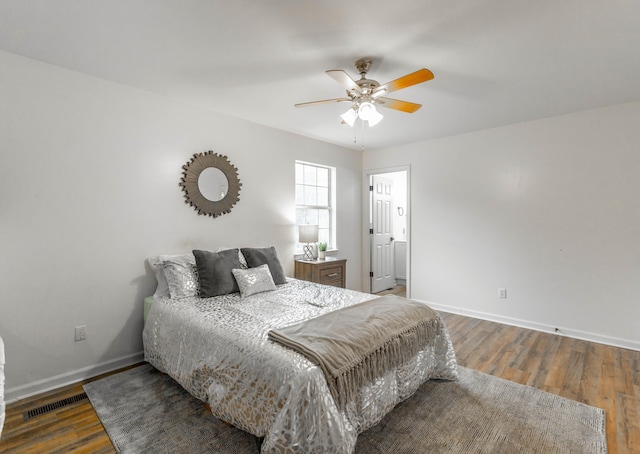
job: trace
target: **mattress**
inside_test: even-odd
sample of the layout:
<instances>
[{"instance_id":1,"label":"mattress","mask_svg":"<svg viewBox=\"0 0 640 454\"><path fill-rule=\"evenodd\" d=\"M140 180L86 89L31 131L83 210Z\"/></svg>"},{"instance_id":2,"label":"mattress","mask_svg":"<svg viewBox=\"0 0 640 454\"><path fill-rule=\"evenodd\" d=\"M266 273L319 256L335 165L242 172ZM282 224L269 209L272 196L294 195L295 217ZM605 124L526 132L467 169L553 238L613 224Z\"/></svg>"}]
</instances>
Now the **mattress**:
<instances>
[{"instance_id":1,"label":"mattress","mask_svg":"<svg viewBox=\"0 0 640 454\"><path fill-rule=\"evenodd\" d=\"M299 452L349 453L353 451L358 434L377 423L400 402L411 396L423 382L433 378L454 380L458 378L455 356L445 325L441 322L430 342L406 363L361 387L355 399L339 410L331 395L326 380L320 368L299 354L267 339L269 330L289 325L374 298L374 295L292 279L288 279L286 284L279 285L276 290L242 298L238 293L210 298L180 298L156 297L149 311L143 334L145 359L157 369L170 375L195 397L209 404L215 416L259 437L264 437L262 452L283 452L293 449Z\"/></svg>"}]
</instances>

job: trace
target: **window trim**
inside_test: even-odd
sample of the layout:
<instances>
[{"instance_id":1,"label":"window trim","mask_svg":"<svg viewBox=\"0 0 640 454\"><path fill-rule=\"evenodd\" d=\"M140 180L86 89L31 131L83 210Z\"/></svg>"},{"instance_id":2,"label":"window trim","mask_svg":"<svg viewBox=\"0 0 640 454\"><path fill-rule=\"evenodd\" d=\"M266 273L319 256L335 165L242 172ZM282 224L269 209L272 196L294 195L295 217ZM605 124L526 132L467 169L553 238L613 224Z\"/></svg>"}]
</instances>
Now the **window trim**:
<instances>
[{"instance_id":1,"label":"window trim","mask_svg":"<svg viewBox=\"0 0 640 454\"><path fill-rule=\"evenodd\" d=\"M295 160L294 172L295 197L296 201L295 208L296 212L295 219L295 254L302 254L302 246L298 241L298 217L297 213L299 209L314 210L327 210L329 215L329 246L328 250L337 250L336 239L336 212L335 208L336 200L336 168L331 166L307 161ZM298 165L306 166L312 166L316 168L326 169L328 172L328 205L306 205L297 203L298 197L298 187L300 184L305 185L304 180L304 171L302 175L302 183L298 183L297 173ZM306 185L309 186L314 186L318 188L324 188L324 186L315 185Z\"/></svg>"}]
</instances>

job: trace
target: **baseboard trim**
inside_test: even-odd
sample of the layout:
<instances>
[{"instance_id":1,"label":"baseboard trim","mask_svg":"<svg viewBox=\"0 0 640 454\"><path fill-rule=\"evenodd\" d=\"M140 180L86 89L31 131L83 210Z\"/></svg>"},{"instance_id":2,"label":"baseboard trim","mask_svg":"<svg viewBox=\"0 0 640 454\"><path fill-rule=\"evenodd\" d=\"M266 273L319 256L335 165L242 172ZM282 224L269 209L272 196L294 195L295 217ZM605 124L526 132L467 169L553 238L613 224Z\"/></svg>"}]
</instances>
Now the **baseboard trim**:
<instances>
[{"instance_id":1,"label":"baseboard trim","mask_svg":"<svg viewBox=\"0 0 640 454\"><path fill-rule=\"evenodd\" d=\"M420 301L427 304L433 309L445 312L468 316L474 318L501 323L548 333L560 335L577 339L589 341L636 351L640 351L640 342L616 337L600 335L600 334L571 329L565 327L548 325L500 315L477 311L425 301Z\"/></svg>"},{"instance_id":2,"label":"baseboard trim","mask_svg":"<svg viewBox=\"0 0 640 454\"><path fill-rule=\"evenodd\" d=\"M144 353L141 351L133 354L68 372L24 385L5 389L5 402L10 403L55 389L69 385L109 372L144 361Z\"/></svg>"}]
</instances>

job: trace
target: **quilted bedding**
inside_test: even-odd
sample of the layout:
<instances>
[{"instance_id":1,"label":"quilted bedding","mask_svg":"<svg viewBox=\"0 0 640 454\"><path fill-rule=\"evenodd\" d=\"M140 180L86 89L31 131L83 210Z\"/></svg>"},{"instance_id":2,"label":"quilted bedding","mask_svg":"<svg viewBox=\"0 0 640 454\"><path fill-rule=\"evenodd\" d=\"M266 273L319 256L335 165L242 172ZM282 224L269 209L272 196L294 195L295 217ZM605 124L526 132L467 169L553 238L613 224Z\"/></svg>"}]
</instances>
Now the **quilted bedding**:
<instances>
[{"instance_id":1,"label":"quilted bedding","mask_svg":"<svg viewBox=\"0 0 640 454\"><path fill-rule=\"evenodd\" d=\"M149 312L143 335L146 360L160 371L167 373L198 399L208 402L215 416L259 437L264 437L262 452L299 452L348 453L353 452L358 434L379 422L395 405L412 395L422 383L431 378L457 379L457 369L454 351L444 324L440 323L430 344L406 363L363 386L354 398L341 410L336 406L321 369L301 355L269 340L267 334L272 329L283 327L370 299L373 295L288 278L286 284L278 286L277 290L241 298L238 293L210 298L156 298Z\"/></svg>"}]
</instances>

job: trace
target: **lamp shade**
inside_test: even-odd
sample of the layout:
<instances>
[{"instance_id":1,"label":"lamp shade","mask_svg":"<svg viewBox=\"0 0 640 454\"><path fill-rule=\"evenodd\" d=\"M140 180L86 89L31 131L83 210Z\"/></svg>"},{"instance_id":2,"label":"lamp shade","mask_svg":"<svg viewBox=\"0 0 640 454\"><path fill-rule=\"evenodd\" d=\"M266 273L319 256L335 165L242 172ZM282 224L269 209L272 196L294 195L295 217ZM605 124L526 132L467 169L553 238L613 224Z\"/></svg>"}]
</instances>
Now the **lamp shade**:
<instances>
[{"instance_id":1,"label":"lamp shade","mask_svg":"<svg viewBox=\"0 0 640 454\"><path fill-rule=\"evenodd\" d=\"M369 126L373 126L382 121L383 115L378 112L373 104L369 102L363 102L360 106L358 111L358 115L360 119L364 121L368 121Z\"/></svg>"},{"instance_id":2,"label":"lamp shade","mask_svg":"<svg viewBox=\"0 0 640 454\"><path fill-rule=\"evenodd\" d=\"M370 116L374 111L375 113L375 108L371 102L366 101L361 103L358 110L358 116L363 120L369 120Z\"/></svg>"},{"instance_id":3,"label":"lamp shade","mask_svg":"<svg viewBox=\"0 0 640 454\"><path fill-rule=\"evenodd\" d=\"M299 243L314 243L318 241L318 225L311 225L308 224L304 225L299 225Z\"/></svg>"},{"instance_id":4,"label":"lamp shade","mask_svg":"<svg viewBox=\"0 0 640 454\"><path fill-rule=\"evenodd\" d=\"M371 128L371 126L375 126L377 124L383 119L383 115L378 112L374 106L373 111L369 113L368 124Z\"/></svg>"},{"instance_id":5,"label":"lamp shade","mask_svg":"<svg viewBox=\"0 0 640 454\"><path fill-rule=\"evenodd\" d=\"M356 111L352 108L351 108L343 114L342 113L341 117L348 125L353 127L355 121L357 117L357 115Z\"/></svg>"}]
</instances>

